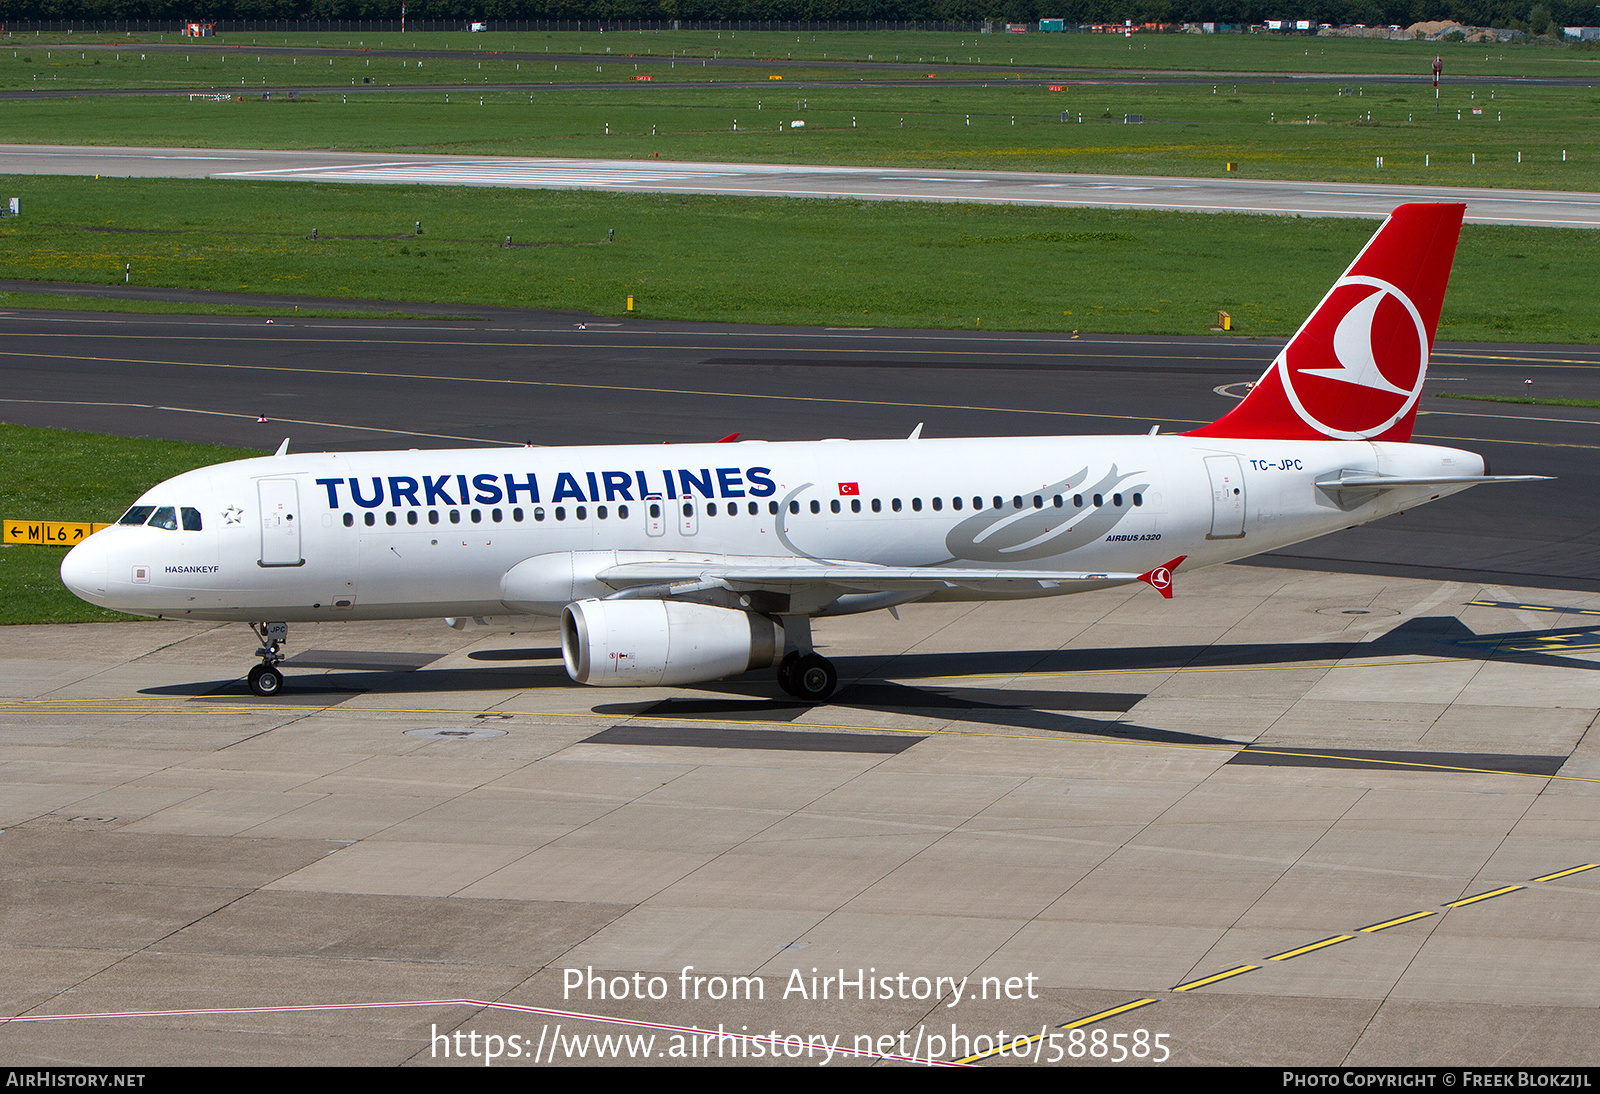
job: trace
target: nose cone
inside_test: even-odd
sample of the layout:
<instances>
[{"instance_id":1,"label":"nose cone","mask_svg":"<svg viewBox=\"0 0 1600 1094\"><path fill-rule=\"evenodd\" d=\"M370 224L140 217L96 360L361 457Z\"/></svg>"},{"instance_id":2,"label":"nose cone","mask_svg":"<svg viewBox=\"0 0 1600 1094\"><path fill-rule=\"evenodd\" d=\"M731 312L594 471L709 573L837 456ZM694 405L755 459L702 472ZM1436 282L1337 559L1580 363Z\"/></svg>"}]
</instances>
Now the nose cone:
<instances>
[{"instance_id":1,"label":"nose cone","mask_svg":"<svg viewBox=\"0 0 1600 1094\"><path fill-rule=\"evenodd\" d=\"M93 535L71 549L63 560L60 569L61 579L68 590L81 599L100 606L105 606L107 587L107 549L104 540L99 535Z\"/></svg>"}]
</instances>

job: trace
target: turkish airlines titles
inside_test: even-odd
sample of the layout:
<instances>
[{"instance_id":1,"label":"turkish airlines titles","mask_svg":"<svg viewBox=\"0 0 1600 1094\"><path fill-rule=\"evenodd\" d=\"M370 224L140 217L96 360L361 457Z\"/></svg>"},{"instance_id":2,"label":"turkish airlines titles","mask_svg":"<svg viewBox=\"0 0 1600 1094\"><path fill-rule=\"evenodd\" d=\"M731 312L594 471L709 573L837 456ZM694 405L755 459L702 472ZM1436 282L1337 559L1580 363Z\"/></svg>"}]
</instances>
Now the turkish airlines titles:
<instances>
[{"instance_id":1,"label":"turkish airlines titles","mask_svg":"<svg viewBox=\"0 0 1600 1094\"><path fill-rule=\"evenodd\" d=\"M516 504L521 498L531 503L642 501L650 497L691 498L697 494L706 498L771 497L778 490L768 467L661 470L659 474L643 471L560 471L554 477L554 488L548 499L542 498L537 475L533 472L424 475L360 476L315 479L316 484L325 489L329 509L341 510L347 500L360 508L450 506L468 504Z\"/></svg>"}]
</instances>

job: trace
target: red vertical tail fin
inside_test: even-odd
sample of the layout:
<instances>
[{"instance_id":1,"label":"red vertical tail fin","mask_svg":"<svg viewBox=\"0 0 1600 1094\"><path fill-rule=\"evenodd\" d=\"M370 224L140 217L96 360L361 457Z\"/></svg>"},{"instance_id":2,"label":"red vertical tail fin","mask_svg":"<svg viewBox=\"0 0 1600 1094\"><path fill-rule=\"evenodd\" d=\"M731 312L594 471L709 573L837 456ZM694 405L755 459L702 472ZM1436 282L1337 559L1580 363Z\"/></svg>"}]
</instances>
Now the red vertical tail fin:
<instances>
[{"instance_id":1,"label":"red vertical tail fin","mask_svg":"<svg viewBox=\"0 0 1600 1094\"><path fill-rule=\"evenodd\" d=\"M1240 404L1216 422L1190 432L1190 436L1265 439L1409 440L1466 207L1460 204L1406 204L1395 209Z\"/></svg>"}]
</instances>

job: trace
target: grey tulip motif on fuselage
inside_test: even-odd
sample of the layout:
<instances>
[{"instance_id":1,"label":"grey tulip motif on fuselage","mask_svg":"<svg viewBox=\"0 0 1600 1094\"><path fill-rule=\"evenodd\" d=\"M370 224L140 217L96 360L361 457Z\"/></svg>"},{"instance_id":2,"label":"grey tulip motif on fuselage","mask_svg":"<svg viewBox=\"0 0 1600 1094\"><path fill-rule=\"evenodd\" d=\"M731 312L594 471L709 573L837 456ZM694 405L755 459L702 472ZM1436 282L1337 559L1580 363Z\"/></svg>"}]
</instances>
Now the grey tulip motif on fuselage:
<instances>
[{"instance_id":1,"label":"grey tulip motif on fuselage","mask_svg":"<svg viewBox=\"0 0 1600 1094\"><path fill-rule=\"evenodd\" d=\"M1113 463L1109 472L1093 485L1087 484L1088 468L1057 482L1030 491L1024 497L1024 508L987 509L957 524L946 536L946 547L954 559L995 563L1030 561L1057 556L1099 540L1131 512L1131 504L1113 505L1110 495L1119 488L1130 494L1148 489L1148 483L1125 485L1128 480L1144 472L1121 474ZM1087 503L1095 493L1103 496L1106 504L1096 507ZM1032 508L1033 494L1044 496L1044 508ZM1072 505L1072 494L1085 496L1085 508ZM1063 495L1064 506L1057 509L1052 502L1055 495Z\"/></svg>"}]
</instances>

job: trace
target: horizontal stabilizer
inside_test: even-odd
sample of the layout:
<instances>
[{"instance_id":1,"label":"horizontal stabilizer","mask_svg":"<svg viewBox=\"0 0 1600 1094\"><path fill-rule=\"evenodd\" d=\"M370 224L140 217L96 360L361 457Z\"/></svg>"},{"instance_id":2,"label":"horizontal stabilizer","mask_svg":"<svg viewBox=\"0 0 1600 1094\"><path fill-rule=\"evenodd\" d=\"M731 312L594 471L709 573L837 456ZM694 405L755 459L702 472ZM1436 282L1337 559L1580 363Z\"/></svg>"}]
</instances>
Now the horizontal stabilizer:
<instances>
[{"instance_id":1,"label":"horizontal stabilizer","mask_svg":"<svg viewBox=\"0 0 1600 1094\"><path fill-rule=\"evenodd\" d=\"M1528 475L1518 476L1445 476L1423 477L1395 476L1361 473L1343 473L1336 479L1320 481L1315 485L1322 489L1363 488L1388 489L1417 486L1469 486L1492 483L1551 481L1552 477Z\"/></svg>"}]
</instances>

